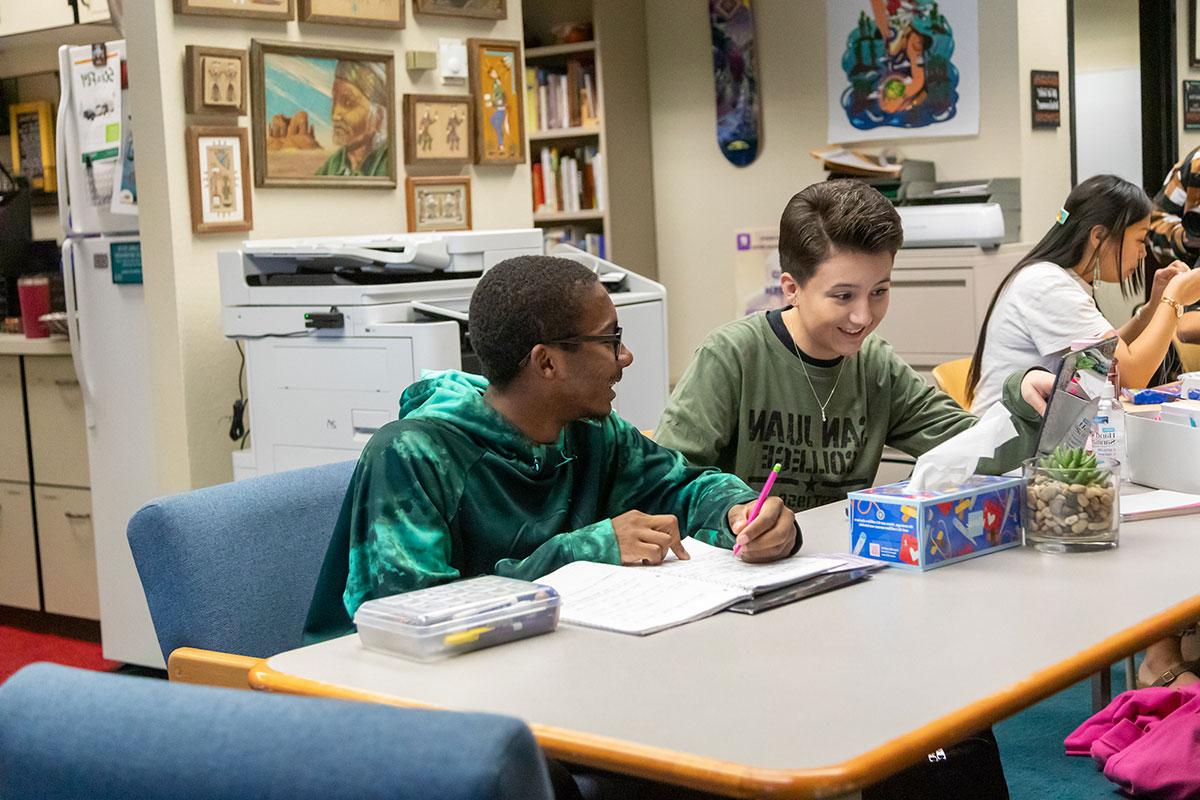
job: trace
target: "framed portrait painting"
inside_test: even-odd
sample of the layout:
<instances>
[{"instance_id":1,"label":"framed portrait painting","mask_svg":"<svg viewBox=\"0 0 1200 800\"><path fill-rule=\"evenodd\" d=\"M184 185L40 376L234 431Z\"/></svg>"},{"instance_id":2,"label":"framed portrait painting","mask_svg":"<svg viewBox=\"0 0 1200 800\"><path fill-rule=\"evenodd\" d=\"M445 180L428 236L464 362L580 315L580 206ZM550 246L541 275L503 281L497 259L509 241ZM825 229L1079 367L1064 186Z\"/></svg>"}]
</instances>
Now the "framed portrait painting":
<instances>
[{"instance_id":1,"label":"framed portrait painting","mask_svg":"<svg viewBox=\"0 0 1200 800\"><path fill-rule=\"evenodd\" d=\"M441 166L464 166L474 161L474 132L472 110L472 97L468 95L423 95L405 94L403 106L405 164L425 164Z\"/></svg>"},{"instance_id":2,"label":"framed portrait painting","mask_svg":"<svg viewBox=\"0 0 1200 800\"><path fill-rule=\"evenodd\" d=\"M469 230L471 226L471 201L470 178L465 176L441 177L411 177L406 177L406 192L408 231L415 232Z\"/></svg>"},{"instance_id":3,"label":"framed portrait painting","mask_svg":"<svg viewBox=\"0 0 1200 800\"><path fill-rule=\"evenodd\" d=\"M299 20L305 22L316 22L402 29L405 25L405 9L404 0L299 0Z\"/></svg>"},{"instance_id":4,"label":"framed portrait painting","mask_svg":"<svg viewBox=\"0 0 1200 800\"><path fill-rule=\"evenodd\" d=\"M414 0L414 9L415 13L488 19L505 19L507 15L506 0Z\"/></svg>"},{"instance_id":5,"label":"framed portrait painting","mask_svg":"<svg viewBox=\"0 0 1200 800\"><path fill-rule=\"evenodd\" d=\"M185 111L190 114L218 114L245 115L247 110L246 104L249 67L247 51L243 50L205 47L188 45L185 54Z\"/></svg>"},{"instance_id":6,"label":"framed portrait painting","mask_svg":"<svg viewBox=\"0 0 1200 800\"><path fill-rule=\"evenodd\" d=\"M254 176L256 186L395 188L396 184L395 81L393 52L319 47L252 40L250 53L253 101Z\"/></svg>"},{"instance_id":7,"label":"framed portrait painting","mask_svg":"<svg viewBox=\"0 0 1200 800\"><path fill-rule=\"evenodd\" d=\"M248 135L244 127L189 126L186 131L186 141L192 228L195 233L234 232L251 230L253 223L249 177Z\"/></svg>"},{"instance_id":8,"label":"framed portrait painting","mask_svg":"<svg viewBox=\"0 0 1200 800\"><path fill-rule=\"evenodd\" d=\"M475 101L476 162L480 164L516 164L525 162L525 144L523 99L524 85L522 76L520 43L515 41L469 38L468 43L469 79Z\"/></svg>"},{"instance_id":9,"label":"framed portrait painting","mask_svg":"<svg viewBox=\"0 0 1200 800\"><path fill-rule=\"evenodd\" d=\"M177 14L231 17L245 17L285 21L291 20L294 16L294 0L174 0L174 9Z\"/></svg>"}]
</instances>

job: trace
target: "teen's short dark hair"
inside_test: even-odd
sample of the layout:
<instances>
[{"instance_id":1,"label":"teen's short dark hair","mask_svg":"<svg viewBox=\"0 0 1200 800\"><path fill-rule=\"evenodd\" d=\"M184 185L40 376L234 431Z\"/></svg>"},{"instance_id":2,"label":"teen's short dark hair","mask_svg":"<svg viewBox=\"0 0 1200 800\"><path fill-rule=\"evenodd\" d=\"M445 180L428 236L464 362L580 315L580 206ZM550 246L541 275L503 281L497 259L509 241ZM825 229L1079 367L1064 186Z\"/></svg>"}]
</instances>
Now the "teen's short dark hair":
<instances>
[{"instance_id":1,"label":"teen's short dark hair","mask_svg":"<svg viewBox=\"0 0 1200 800\"><path fill-rule=\"evenodd\" d=\"M785 207L780 222L779 246L781 267L803 286L815 273L818 266L829 257L832 249L872 254L881 253L895 253L903 243L903 232L899 215L891 203L877 190L858 180L840 179L812 184L793 196Z\"/></svg>"},{"instance_id":2,"label":"teen's short dark hair","mask_svg":"<svg viewBox=\"0 0 1200 800\"><path fill-rule=\"evenodd\" d=\"M530 255L506 259L485 272L473 292L469 307L469 329L472 346L481 363L482 374L497 388L503 388L516 377L525 358L535 345L580 334L577 326L586 292L599 279L590 269L572 260L550 256Z\"/></svg>"}]
</instances>

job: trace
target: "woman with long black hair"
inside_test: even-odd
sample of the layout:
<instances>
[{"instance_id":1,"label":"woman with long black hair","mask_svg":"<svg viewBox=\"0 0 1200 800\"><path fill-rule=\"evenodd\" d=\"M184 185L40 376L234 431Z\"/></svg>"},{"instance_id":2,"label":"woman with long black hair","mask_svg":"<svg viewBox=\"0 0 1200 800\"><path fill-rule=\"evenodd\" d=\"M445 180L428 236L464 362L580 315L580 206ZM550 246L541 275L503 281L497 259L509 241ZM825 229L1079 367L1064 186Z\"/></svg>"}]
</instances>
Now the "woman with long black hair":
<instances>
[{"instance_id":1,"label":"woman with long black hair","mask_svg":"<svg viewBox=\"0 0 1200 800\"><path fill-rule=\"evenodd\" d=\"M1097 175L1074 187L1049 231L1003 280L988 308L968 375L968 395L973 413L981 414L999 399L1004 379L1015 370L1039 364L1053 372L1073 341L1119 335L1117 354L1122 387L1146 387L1170 345L1183 308L1200 300L1200 270L1191 270L1179 260L1156 273L1149 301L1116 332L1096 306L1093 292L1100 282L1120 283L1125 295L1140 294L1151 203L1142 188L1113 175Z\"/></svg>"}]
</instances>

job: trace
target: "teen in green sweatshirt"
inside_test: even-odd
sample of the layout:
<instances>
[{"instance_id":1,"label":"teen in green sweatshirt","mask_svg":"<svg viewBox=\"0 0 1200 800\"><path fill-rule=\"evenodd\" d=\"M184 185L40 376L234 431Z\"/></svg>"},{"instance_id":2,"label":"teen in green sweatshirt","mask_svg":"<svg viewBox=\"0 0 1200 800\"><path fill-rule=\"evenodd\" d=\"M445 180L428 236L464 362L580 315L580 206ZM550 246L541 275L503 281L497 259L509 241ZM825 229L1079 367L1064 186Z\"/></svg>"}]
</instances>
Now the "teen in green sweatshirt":
<instances>
[{"instance_id":1,"label":"teen in green sweatshirt","mask_svg":"<svg viewBox=\"0 0 1200 800\"><path fill-rule=\"evenodd\" d=\"M696 464L711 465L738 475L752 486L762 486L775 463L783 464L774 489L789 507L800 510L844 499L848 492L871 486L886 444L916 457L978 421L945 394L930 386L881 339L871 334L886 314L893 261L903 236L897 212L880 193L858 181L829 181L812 185L792 198L782 216L780 230L781 283L788 308L737 320L713 331L700 347L674 391L655 434L656 442L680 451ZM981 463L980 471L1006 472L1031 454L1053 376L1043 370L1009 376L1003 396L1019 434L991 460Z\"/></svg>"},{"instance_id":2,"label":"teen in green sweatshirt","mask_svg":"<svg viewBox=\"0 0 1200 800\"><path fill-rule=\"evenodd\" d=\"M614 305L592 271L572 261L545 257L525 257L507 260L488 271L477 286L469 312L472 341L488 379L459 372L437 373L411 386L401 396L400 418L377 432L364 450L352 478L317 585L305 632L310 642L349 632L354 611L366 600L481 574L496 574L532 580L576 559L621 564L659 563L669 550L686 559L680 536L691 536L726 549L743 542L742 559L761 562L792 554L798 543L793 514L775 497L752 523L744 521L757 494L735 476L689 464L680 454L656 444L612 412L613 387L633 358L622 342Z\"/></svg>"}]
</instances>

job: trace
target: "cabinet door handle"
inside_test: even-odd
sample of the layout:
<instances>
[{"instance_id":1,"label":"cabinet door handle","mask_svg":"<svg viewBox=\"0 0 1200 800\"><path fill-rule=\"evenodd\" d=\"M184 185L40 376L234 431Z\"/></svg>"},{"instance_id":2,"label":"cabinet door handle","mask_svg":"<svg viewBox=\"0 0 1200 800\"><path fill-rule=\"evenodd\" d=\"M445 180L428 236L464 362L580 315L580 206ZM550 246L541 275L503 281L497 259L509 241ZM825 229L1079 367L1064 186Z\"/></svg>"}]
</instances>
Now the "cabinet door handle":
<instances>
[{"instance_id":1,"label":"cabinet door handle","mask_svg":"<svg viewBox=\"0 0 1200 800\"><path fill-rule=\"evenodd\" d=\"M91 520L92 516L90 513L80 513L64 512L64 516L71 521Z\"/></svg>"},{"instance_id":2,"label":"cabinet door handle","mask_svg":"<svg viewBox=\"0 0 1200 800\"><path fill-rule=\"evenodd\" d=\"M60 388L77 387L80 385L78 379L55 379L54 384Z\"/></svg>"}]
</instances>

